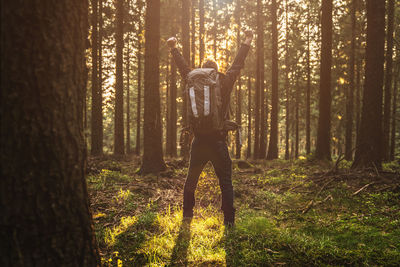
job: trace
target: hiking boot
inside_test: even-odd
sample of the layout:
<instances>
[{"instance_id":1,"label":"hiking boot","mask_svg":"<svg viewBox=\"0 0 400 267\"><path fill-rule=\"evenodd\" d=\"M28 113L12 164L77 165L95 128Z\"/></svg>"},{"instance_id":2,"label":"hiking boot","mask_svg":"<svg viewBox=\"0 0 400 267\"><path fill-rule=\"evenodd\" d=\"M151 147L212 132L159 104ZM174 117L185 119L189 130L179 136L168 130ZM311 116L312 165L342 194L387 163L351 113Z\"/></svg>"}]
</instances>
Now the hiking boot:
<instances>
[{"instance_id":1,"label":"hiking boot","mask_svg":"<svg viewBox=\"0 0 400 267\"><path fill-rule=\"evenodd\" d=\"M193 210L183 210L183 218L192 218L193 216Z\"/></svg>"}]
</instances>

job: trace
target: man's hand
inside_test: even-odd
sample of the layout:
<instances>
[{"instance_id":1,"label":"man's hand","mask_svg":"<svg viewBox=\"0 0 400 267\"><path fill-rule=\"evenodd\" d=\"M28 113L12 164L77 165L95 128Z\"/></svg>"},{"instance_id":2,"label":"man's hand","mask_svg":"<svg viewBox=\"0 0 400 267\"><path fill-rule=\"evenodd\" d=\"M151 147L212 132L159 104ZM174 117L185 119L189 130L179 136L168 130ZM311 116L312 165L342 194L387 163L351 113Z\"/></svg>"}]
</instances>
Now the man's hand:
<instances>
[{"instance_id":1,"label":"man's hand","mask_svg":"<svg viewBox=\"0 0 400 267\"><path fill-rule=\"evenodd\" d=\"M177 39L175 37L171 37L167 40L167 44L170 49L172 49L176 47Z\"/></svg>"},{"instance_id":2,"label":"man's hand","mask_svg":"<svg viewBox=\"0 0 400 267\"><path fill-rule=\"evenodd\" d=\"M244 42L244 44L245 44L250 46L253 38L253 31L251 30L246 30L245 33L246 38Z\"/></svg>"}]
</instances>

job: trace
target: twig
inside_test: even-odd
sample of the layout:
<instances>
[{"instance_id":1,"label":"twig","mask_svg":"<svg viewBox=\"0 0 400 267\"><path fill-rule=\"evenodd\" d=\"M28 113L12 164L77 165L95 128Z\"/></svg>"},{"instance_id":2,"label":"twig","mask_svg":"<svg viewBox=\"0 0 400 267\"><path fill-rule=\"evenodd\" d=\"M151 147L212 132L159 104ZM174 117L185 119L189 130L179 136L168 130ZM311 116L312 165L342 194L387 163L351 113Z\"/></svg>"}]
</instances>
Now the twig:
<instances>
[{"instance_id":1,"label":"twig","mask_svg":"<svg viewBox=\"0 0 400 267\"><path fill-rule=\"evenodd\" d=\"M312 207L316 198L317 198L324 189L328 184L335 180L335 178L333 178L331 179L322 186L321 188L311 201L307 204L306 208L302 211L302 214L304 214L308 212Z\"/></svg>"},{"instance_id":2,"label":"twig","mask_svg":"<svg viewBox=\"0 0 400 267\"><path fill-rule=\"evenodd\" d=\"M351 195L354 196L358 194L362 191L368 187L373 184L375 184L375 182L371 182L371 183L365 185Z\"/></svg>"}]
</instances>

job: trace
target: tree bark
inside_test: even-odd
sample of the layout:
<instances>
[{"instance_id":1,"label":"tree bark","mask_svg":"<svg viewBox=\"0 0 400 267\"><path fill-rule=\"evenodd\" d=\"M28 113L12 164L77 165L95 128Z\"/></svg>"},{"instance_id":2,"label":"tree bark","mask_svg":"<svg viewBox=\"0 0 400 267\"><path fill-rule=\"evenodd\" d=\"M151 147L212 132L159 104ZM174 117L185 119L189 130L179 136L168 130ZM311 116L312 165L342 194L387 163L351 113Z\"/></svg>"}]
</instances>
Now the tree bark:
<instances>
[{"instance_id":1,"label":"tree bark","mask_svg":"<svg viewBox=\"0 0 400 267\"><path fill-rule=\"evenodd\" d=\"M102 121L103 117L102 110L102 93L100 85L99 87L98 62L98 55L99 51L98 46L98 0L92 0L92 14L91 18L92 24L92 32L91 36L92 40L92 91L91 123L91 154L95 156L101 155L103 152L103 125Z\"/></svg>"},{"instance_id":2,"label":"tree bark","mask_svg":"<svg viewBox=\"0 0 400 267\"><path fill-rule=\"evenodd\" d=\"M236 124L241 125L242 108L242 104L241 89L242 87L240 75L238 77L238 84L236 88ZM240 39L240 35L241 23L240 18L241 6L241 2L242 1L238 0L236 2L235 14L235 18L237 26L236 38L237 44L237 49L239 49L241 44ZM237 130L236 133L236 159L240 159L241 155L241 131Z\"/></svg>"},{"instance_id":3,"label":"tree bark","mask_svg":"<svg viewBox=\"0 0 400 267\"><path fill-rule=\"evenodd\" d=\"M1 47L1 66L0 145L1 149L0 188L0 204L2 208L0 223L2 229L0 233L2 257L0 259L0 266L100 266L100 259L94 233L85 179L86 150L83 133L83 122L84 90L87 80L86 54L88 30L88 2L75 0L61 1L34 2L3 1L1 5L2 42Z\"/></svg>"},{"instance_id":4,"label":"tree bark","mask_svg":"<svg viewBox=\"0 0 400 267\"><path fill-rule=\"evenodd\" d=\"M142 101L141 100L142 96L141 91L142 93L142 32L143 26L141 18L142 11L143 5L144 3L140 0L138 1L137 2L137 7L139 11L138 14L139 19L138 22L138 36L137 59L137 99L136 122L136 142L135 153L140 156L141 150L141 105Z\"/></svg>"},{"instance_id":5,"label":"tree bark","mask_svg":"<svg viewBox=\"0 0 400 267\"><path fill-rule=\"evenodd\" d=\"M355 157L352 168L360 168L367 167L381 169L382 155L382 102L383 94L382 90L383 82L384 48L385 30L385 1L381 1L367 0L367 43L366 54L365 77L365 84L363 98L362 109L359 133L357 137Z\"/></svg>"},{"instance_id":6,"label":"tree bark","mask_svg":"<svg viewBox=\"0 0 400 267\"><path fill-rule=\"evenodd\" d=\"M347 90L346 109L346 121L345 144L345 159L349 161L353 159L353 128L354 98L355 84L354 80L355 76L355 61L356 27L356 0L352 0L351 5L351 46L349 68L349 85Z\"/></svg>"},{"instance_id":7,"label":"tree bark","mask_svg":"<svg viewBox=\"0 0 400 267\"><path fill-rule=\"evenodd\" d=\"M194 69L196 65L195 64L196 46L196 11L195 7L196 3L196 0L192 0L191 11L191 67Z\"/></svg>"},{"instance_id":8,"label":"tree bark","mask_svg":"<svg viewBox=\"0 0 400 267\"><path fill-rule=\"evenodd\" d=\"M285 112L286 116L285 121L285 160L289 160L289 152L290 124L289 120L290 108L290 100L289 79L289 40L288 11L288 7L287 0L285 0L285 28L286 34L285 32L286 37L285 44L285 81L286 103L286 108Z\"/></svg>"},{"instance_id":9,"label":"tree bark","mask_svg":"<svg viewBox=\"0 0 400 267\"><path fill-rule=\"evenodd\" d=\"M253 143L251 142L252 136L252 119L251 104L252 106L251 97L251 78L249 74L248 79L247 87L248 93L248 124L247 148L247 158L250 158L252 154L251 144Z\"/></svg>"},{"instance_id":10,"label":"tree bark","mask_svg":"<svg viewBox=\"0 0 400 267\"><path fill-rule=\"evenodd\" d=\"M307 39L307 79L306 100L306 153L309 154L311 153L311 71L310 52L311 54L310 47L310 26L311 22L310 15L310 7L308 7L308 12Z\"/></svg>"},{"instance_id":11,"label":"tree bark","mask_svg":"<svg viewBox=\"0 0 400 267\"><path fill-rule=\"evenodd\" d=\"M125 154L124 141L123 101L123 45L124 47L123 38L123 6L124 0L115 0L116 14L116 33L115 37L116 39L116 74L115 97L115 107L114 130L114 155L121 155Z\"/></svg>"},{"instance_id":12,"label":"tree bark","mask_svg":"<svg viewBox=\"0 0 400 267\"><path fill-rule=\"evenodd\" d=\"M127 56L126 61L126 89L127 93L126 100L126 150L127 154L131 154L131 147L130 130L131 132L130 125L130 55L129 57L130 53L129 45L130 41L129 36L130 35L128 32Z\"/></svg>"},{"instance_id":13,"label":"tree bark","mask_svg":"<svg viewBox=\"0 0 400 267\"><path fill-rule=\"evenodd\" d=\"M145 21L145 55L144 78L144 150L140 172L141 174L154 173L165 170L166 167L163 159L162 142L160 104L159 79L159 53L160 31L160 0L152 0L147 1Z\"/></svg>"},{"instance_id":14,"label":"tree bark","mask_svg":"<svg viewBox=\"0 0 400 267\"><path fill-rule=\"evenodd\" d=\"M261 59L263 52L262 48L263 46L263 33L262 8L262 4L261 0L257 0L257 47L256 52L257 56L256 61L256 86L255 91L256 89L255 98L255 129L254 154L254 158L258 159L260 155L260 131L262 131L261 127L260 116L261 94L261 65L263 64Z\"/></svg>"},{"instance_id":15,"label":"tree bark","mask_svg":"<svg viewBox=\"0 0 400 267\"><path fill-rule=\"evenodd\" d=\"M319 113L317 137L316 156L317 159L322 159L331 160L331 155L330 141L331 135L331 118L330 114L331 110L331 76L332 54L332 0L322 0L322 11L321 24L322 38L321 61L320 88Z\"/></svg>"},{"instance_id":16,"label":"tree bark","mask_svg":"<svg viewBox=\"0 0 400 267\"><path fill-rule=\"evenodd\" d=\"M390 128L391 106L392 77L393 67L393 43L394 21L394 12L395 6L394 0L388 0L388 6L387 15L388 19L387 26L387 38L386 61L386 68L384 88L384 104L383 127L383 139L382 154L383 160L389 160L390 154Z\"/></svg>"},{"instance_id":17,"label":"tree bark","mask_svg":"<svg viewBox=\"0 0 400 267\"><path fill-rule=\"evenodd\" d=\"M271 79L272 83L271 106L271 125L269 143L268 149L267 160L272 160L278 158L278 115L279 111L278 87L278 40L277 17L278 6L276 0L272 0L271 5L271 16L272 48L272 75Z\"/></svg>"},{"instance_id":18,"label":"tree bark","mask_svg":"<svg viewBox=\"0 0 400 267\"><path fill-rule=\"evenodd\" d=\"M199 24L200 22L199 31L199 42L200 46L199 51L199 67L201 67L204 59L205 46L204 39L205 34L204 29L204 18L205 14L204 5L204 0L199 0Z\"/></svg>"},{"instance_id":19,"label":"tree bark","mask_svg":"<svg viewBox=\"0 0 400 267\"><path fill-rule=\"evenodd\" d=\"M392 114L392 120L391 139L390 154L390 158L388 158L392 161L395 160L396 140L396 119L397 101L398 87L398 83L400 72L400 66L398 66L397 69L397 75L393 76L395 77L393 92Z\"/></svg>"}]
</instances>

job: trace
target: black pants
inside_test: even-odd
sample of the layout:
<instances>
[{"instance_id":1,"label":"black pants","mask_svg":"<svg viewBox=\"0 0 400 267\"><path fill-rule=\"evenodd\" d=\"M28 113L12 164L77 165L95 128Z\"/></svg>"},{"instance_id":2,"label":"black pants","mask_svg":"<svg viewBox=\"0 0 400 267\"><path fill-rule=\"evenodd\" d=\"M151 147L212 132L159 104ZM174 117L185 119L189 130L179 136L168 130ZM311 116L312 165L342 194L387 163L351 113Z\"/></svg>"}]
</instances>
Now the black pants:
<instances>
[{"instance_id":1,"label":"black pants","mask_svg":"<svg viewBox=\"0 0 400 267\"><path fill-rule=\"evenodd\" d=\"M233 200L233 189L231 177L232 171L232 161L229 155L226 142L221 140L210 140L194 137L191 147L189 168L184 188L184 200L183 207L184 211L192 211L195 204L195 197L194 197L199 177L204 167L208 161L211 161L219 181L220 188L222 193L222 209L226 218L226 216L232 217L234 213Z\"/></svg>"}]
</instances>

